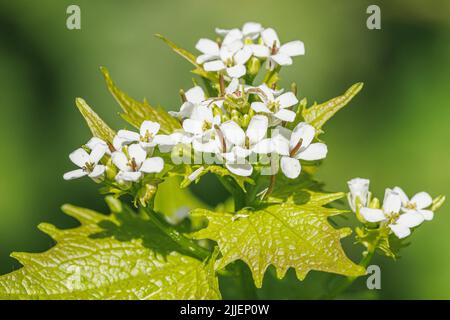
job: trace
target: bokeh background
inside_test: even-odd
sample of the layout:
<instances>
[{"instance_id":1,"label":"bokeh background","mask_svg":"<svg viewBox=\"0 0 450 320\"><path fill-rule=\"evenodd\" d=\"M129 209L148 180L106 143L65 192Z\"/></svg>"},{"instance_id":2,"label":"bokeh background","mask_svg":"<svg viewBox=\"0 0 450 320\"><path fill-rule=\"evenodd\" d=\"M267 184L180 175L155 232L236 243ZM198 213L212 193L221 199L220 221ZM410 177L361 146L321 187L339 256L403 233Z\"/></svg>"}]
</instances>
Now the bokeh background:
<instances>
[{"instance_id":1,"label":"bokeh background","mask_svg":"<svg viewBox=\"0 0 450 320\"><path fill-rule=\"evenodd\" d=\"M106 209L95 185L86 180L63 182L62 174L73 167L66 156L90 137L89 132L74 104L75 97L82 97L112 126L118 129L126 126L117 114L119 108L107 91L98 67L107 66L118 85L135 98L147 97L151 103L174 109L179 107L178 89L191 87L190 65L172 52L152 34L161 33L192 52L199 37L214 37L213 27L236 27L251 19L276 28L282 41L298 39L305 41L307 55L296 58L293 66L282 71L283 85L298 82L301 97L320 102L338 95L356 81L366 82L363 91L326 126L325 140L329 147L329 155L319 173L329 190L345 191L347 180L356 176L371 178L373 192L381 197L386 186L401 185L409 193L425 190L433 195L450 194L450 104L450 1L364 1L360 0L276 1L222 1L194 0L187 1L99 0L54 1L0 0L0 135L2 141L0 163L0 273L10 272L20 265L8 256L11 251L42 251L52 246L52 240L35 228L39 222L48 221L62 227L75 227L76 222L60 213L59 207L66 202L102 210ZM347 298L450 299L450 206L445 204L430 223L426 223L413 234L411 247L404 249L401 260L375 259L382 269L382 290L375 292L364 291L364 282L359 280ZM258 296L265 298L282 298L293 299L311 297L321 290L329 276L312 272L304 283L297 281L291 271L283 281L276 281L270 271ZM192 190L212 206L226 199L226 192L210 177ZM74 3L81 7L82 30L66 30L66 7ZM366 8L370 3L381 6L382 30L366 29ZM361 248L352 248L351 240L346 242L349 254L357 260ZM225 297L235 297L232 285L224 283Z\"/></svg>"}]
</instances>

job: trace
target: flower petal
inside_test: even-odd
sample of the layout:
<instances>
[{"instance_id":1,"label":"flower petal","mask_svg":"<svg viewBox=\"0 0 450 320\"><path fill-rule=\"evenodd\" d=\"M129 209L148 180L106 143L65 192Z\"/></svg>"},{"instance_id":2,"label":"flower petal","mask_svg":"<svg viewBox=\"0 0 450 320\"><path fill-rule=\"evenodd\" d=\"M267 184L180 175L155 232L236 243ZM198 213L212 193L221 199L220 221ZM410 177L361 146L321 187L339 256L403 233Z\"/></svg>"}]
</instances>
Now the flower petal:
<instances>
[{"instance_id":1,"label":"flower petal","mask_svg":"<svg viewBox=\"0 0 450 320\"><path fill-rule=\"evenodd\" d=\"M243 38L243 34L242 33L239 29L235 28L228 31L228 32L225 36L221 44L226 46L230 44L235 42L236 40L240 40Z\"/></svg>"},{"instance_id":2,"label":"flower petal","mask_svg":"<svg viewBox=\"0 0 450 320\"><path fill-rule=\"evenodd\" d=\"M91 150L93 150L96 145L102 145L106 147L108 146L106 142L105 141L101 139L96 137L92 137L85 145Z\"/></svg>"},{"instance_id":3,"label":"flower petal","mask_svg":"<svg viewBox=\"0 0 450 320\"><path fill-rule=\"evenodd\" d=\"M123 147L126 142L125 140L116 135L113 139L113 146L116 151L121 151Z\"/></svg>"},{"instance_id":4,"label":"flower petal","mask_svg":"<svg viewBox=\"0 0 450 320\"><path fill-rule=\"evenodd\" d=\"M407 205L409 203L409 199L405 192L399 187L397 186L393 188L393 191L397 193L401 199L402 203L402 205Z\"/></svg>"},{"instance_id":5,"label":"flower petal","mask_svg":"<svg viewBox=\"0 0 450 320\"><path fill-rule=\"evenodd\" d=\"M284 44L280 47L279 52L285 54L289 56L293 56L304 55L305 53L304 43L302 41L296 40L298 41L294 41L288 42Z\"/></svg>"},{"instance_id":6,"label":"flower petal","mask_svg":"<svg viewBox=\"0 0 450 320\"><path fill-rule=\"evenodd\" d=\"M96 179L101 177L105 173L106 167L103 165L96 165L93 170L88 176L93 179Z\"/></svg>"},{"instance_id":7,"label":"flower petal","mask_svg":"<svg viewBox=\"0 0 450 320\"><path fill-rule=\"evenodd\" d=\"M377 209L365 207L363 207L360 209L360 213L366 221L374 223L376 222L380 222L386 220L386 218L382 210L381 209Z\"/></svg>"},{"instance_id":8,"label":"flower petal","mask_svg":"<svg viewBox=\"0 0 450 320\"><path fill-rule=\"evenodd\" d=\"M89 156L89 162L95 164L96 164L102 159L105 154L108 148L102 145L97 145L91 152Z\"/></svg>"},{"instance_id":9,"label":"flower petal","mask_svg":"<svg viewBox=\"0 0 450 320\"><path fill-rule=\"evenodd\" d=\"M247 46L244 46L241 50L237 51L235 55L234 56L234 62L237 64L243 65L249 60L253 53L251 48Z\"/></svg>"},{"instance_id":10,"label":"flower petal","mask_svg":"<svg viewBox=\"0 0 450 320\"><path fill-rule=\"evenodd\" d=\"M310 161L319 160L325 158L327 154L327 146L323 143L311 143L306 149L302 149L301 151L297 153L296 158L299 159Z\"/></svg>"},{"instance_id":11,"label":"flower petal","mask_svg":"<svg viewBox=\"0 0 450 320\"><path fill-rule=\"evenodd\" d=\"M186 132L194 134L201 134L203 131L203 122L198 120L187 119L183 121L183 128Z\"/></svg>"},{"instance_id":12,"label":"flower petal","mask_svg":"<svg viewBox=\"0 0 450 320\"><path fill-rule=\"evenodd\" d=\"M234 174L239 176L243 176L246 177L251 175L253 171L253 169L252 165L248 164L232 164L226 163L225 165L228 170Z\"/></svg>"},{"instance_id":13,"label":"flower petal","mask_svg":"<svg viewBox=\"0 0 450 320\"><path fill-rule=\"evenodd\" d=\"M264 139L255 144L251 149L252 152L259 154L268 154L272 152L273 150L272 140L268 138L266 139Z\"/></svg>"},{"instance_id":14,"label":"flower petal","mask_svg":"<svg viewBox=\"0 0 450 320\"><path fill-rule=\"evenodd\" d=\"M417 226L421 224L424 220L424 216L419 213L414 211L409 211L405 213L400 215L400 217L396 220L396 224L404 226L408 228L412 228Z\"/></svg>"},{"instance_id":15,"label":"flower petal","mask_svg":"<svg viewBox=\"0 0 450 320\"><path fill-rule=\"evenodd\" d=\"M218 71L226 69L226 67L223 61L219 60L213 60L215 61L210 61L203 64L203 69L204 67L205 71Z\"/></svg>"},{"instance_id":16,"label":"flower petal","mask_svg":"<svg viewBox=\"0 0 450 320\"><path fill-rule=\"evenodd\" d=\"M386 190L385 195L383 203L383 210L386 214L399 213L401 206L401 199L399 195L395 192L393 190L387 189Z\"/></svg>"},{"instance_id":17,"label":"flower petal","mask_svg":"<svg viewBox=\"0 0 450 320\"><path fill-rule=\"evenodd\" d=\"M199 55L196 59L196 63L199 64L203 64L208 61L214 60L218 58L218 55L201 54L203 55Z\"/></svg>"},{"instance_id":18,"label":"flower petal","mask_svg":"<svg viewBox=\"0 0 450 320\"><path fill-rule=\"evenodd\" d=\"M289 129L281 127L277 127L277 128L273 130L271 139L272 141L272 147L274 151L281 155L288 156L289 154L289 139L291 135L291 131Z\"/></svg>"},{"instance_id":19,"label":"flower petal","mask_svg":"<svg viewBox=\"0 0 450 320\"><path fill-rule=\"evenodd\" d=\"M227 74L232 78L239 78L246 74L246 68L245 66L241 64L237 64L237 65L230 67L226 68Z\"/></svg>"},{"instance_id":20,"label":"flower petal","mask_svg":"<svg viewBox=\"0 0 450 320\"><path fill-rule=\"evenodd\" d=\"M279 111L274 114L274 117L283 121L290 122L291 122L295 120L296 114L295 112L287 109L280 109Z\"/></svg>"},{"instance_id":21,"label":"flower petal","mask_svg":"<svg viewBox=\"0 0 450 320\"><path fill-rule=\"evenodd\" d=\"M270 54L270 50L267 46L263 45L262 45L252 44L254 45L250 45L250 47L252 51L254 56L260 58L267 58Z\"/></svg>"},{"instance_id":22,"label":"flower petal","mask_svg":"<svg viewBox=\"0 0 450 320\"><path fill-rule=\"evenodd\" d=\"M162 158L160 157L154 157L146 159L143 163L140 169L141 172L150 173L158 173L162 171L164 167L164 162Z\"/></svg>"},{"instance_id":23,"label":"flower petal","mask_svg":"<svg viewBox=\"0 0 450 320\"><path fill-rule=\"evenodd\" d=\"M293 61L291 57L288 55L281 52L271 56L271 59L277 63L278 64L283 66L288 65L292 65Z\"/></svg>"},{"instance_id":24,"label":"flower petal","mask_svg":"<svg viewBox=\"0 0 450 320\"><path fill-rule=\"evenodd\" d=\"M304 122L300 122L294 129L291 136L290 141L290 148L291 150L295 148L300 141L300 138L302 141L300 151L307 148L311 143L314 137L316 132L314 127Z\"/></svg>"},{"instance_id":25,"label":"flower petal","mask_svg":"<svg viewBox=\"0 0 450 320\"><path fill-rule=\"evenodd\" d=\"M229 120L220 125L220 128L224 135L226 139L235 145L241 146L245 144L245 134L242 128L235 122L231 120Z\"/></svg>"},{"instance_id":26,"label":"flower petal","mask_svg":"<svg viewBox=\"0 0 450 320\"><path fill-rule=\"evenodd\" d=\"M196 104L203 102L205 99L205 94L203 90L200 86L196 86L186 91L185 94L187 101Z\"/></svg>"},{"instance_id":27,"label":"flower petal","mask_svg":"<svg viewBox=\"0 0 450 320\"><path fill-rule=\"evenodd\" d=\"M127 130L119 130L117 134L117 136L125 141L131 142L138 141L140 140L140 136L139 133L133 131Z\"/></svg>"},{"instance_id":28,"label":"flower petal","mask_svg":"<svg viewBox=\"0 0 450 320\"><path fill-rule=\"evenodd\" d=\"M214 55L216 55L216 57L219 53L219 46L216 42L209 39L201 38L197 43L195 47L196 49L205 54Z\"/></svg>"},{"instance_id":29,"label":"flower petal","mask_svg":"<svg viewBox=\"0 0 450 320\"><path fill-rule=\"evenodd\" d=\"M239 79L237 78L233 78L228 85L225 90L225 93L228 94L232 94L238 90L239 86Z\"/></svg>"},{"instance_id":30,"label":"flower petal","mask_svg":"<svg viewBox=\"0 0 450 320\"><path fill-rule=\"evenodd\" d=\"M140 133L141 137L144 137L147 133L147 132L153 136L157 134L160 129L160 124L156 122L145 120L147 121L143 121L140 127Z\"/></svg>"},{"instance_id":31,"label":"flower petal","mask_svg":"<svg viewBox=\"0 0 450 320\"><path fill-rule=\"evenodd\" d=\"M277 34L275 30L271 28L266 28L261 34L262 39L264 43L265 43L267 47L271 48L275 42L276 47L278 47L280 46L280 42Z\"/></svg>"},{"instance_id":32,"label":"flower petal","mask_svg":"<svg viewBox=\"0 0 450 320\"><path fill-rule=\"evenodd\" d=\"M78 149L69 154L69 158L73 163L79 167L81 167L85 166L86 163L89 162L89 154L82 148L78 148Z\"/></svg>"},{"instance_id":33,"label":"flower petal","mask_svg":"<svg viewBox=\"0 0 450 320\"><path fill-rule=\"evenodd\" d=\"M266 136L268 127L268 119L266 116L260 115L256 115L251 118L251 119L246 132L246 136L248 137L250 145L253 145L260 141Z\"/></svg>"},{"instance_id":34,"label":"flower petal","mask_svg":"<svg viewBox=\"0 0 450 320\"><path fill-rule=\"evenodd\" d=\"M248 22L243 25L242 30L243 35L247 37L252 37L256 35L256 36L264 30L261 24L260 23L252 22Z\"/></svg>"},{"instance_id":35,"label":"flower petal","mask_svg":"<svg viewBox=\"0 0 450 320\"><path fill-rule=\"evenodd\" d=\"M272 113L272 111L268 108L266 104L262 102L253 102L251 103L251 107L255 112Z\"/></svg>"},{"instance_id":36,"label":"flower petal","mask_svg":"<svg viewBox=\"0 0 450 320\"><path fill-rule=\"evenodd\" d=\"M87 175L87 172L82 169L75 169L77 170L70 171L64 174L63 177L64 180L71 180L75 179L80 178Z\"/></svg>"},{"instance_id":37,"label":"flower petal","mask_svg":"<svg viewBox=\"0 0 450 320\"><path fill-rule=\"evenodd\" d=\"M283 156L280 161L282 173L283 172L287 178L294 179L298 177L301 171L301 166L300 162L296 159L290 157L284 156Z\"/></svg>"},{"instance_id":38,"label":"flower petal","mask_svg":"<svg viewBox=\"0 0 450 320\"><path fill-rule=\"evenodd\" d=\"M410 229L402 225L394 224L390 224L389 226L393 233L400 239L404 238L410 235L411 233Z\"/></svg>"},{"instance_id":39,"label":"flower petal","mask_svg":"<svg viewBox=\"0 0 450 320\"><path fill-rule=\"evenodd\" d=\"M147 152L138 144L133 144L128 147L128 152L130 159L134 159L137 165L140 166L147 156Z\"/></svg>"},{"instance_id":40,"label":"flower petal","mask_svg":"<svg viewBox=\"0 0 450 320\"><path fill-rule=\"evenodd\" d=\"M422 210L424 209L416 211L421 214L424 218L425 220L430 221L433 219L434 215L433 211L429 210Z\"/></svg>"},{"instance_id":41,"label":"flower petal","mask_svg":"<svg viewBox=\"0 0 450 320\"><path fill-rule=\"evenodd\" d=\"M116 181L120 182L119 183L123 181L128 182L134 182L138 181L141 177L142 176L142 172L138 171L134 172L135 171L120 171L116 176Z\"/></svg>"},{"instance_id":42,"label":"flower petal","mask_svg":"<svg viewBox=\"0 0 450 320\"><path fill-rule=\"evenodd\" d=\"M122 171L127 171L129 170L128 163L128 159L124 153L122 152L114 152L112 155L112 161L114 165Z\"/></svg>"},{"instance_id":43,"label":"flower petal","mask_svg":"<svg viewBox=\"0 0 450 320\"><path fill-rule=\"evenodd\" d=\"M274 99L278 102L279 102L281 108L287 108L297 104L298 102L298 100L294 93L290 92L285 92L287 93L281 94L278 98Z\"/></svg>"},{"instance_id":44,"label":"flower petal","mask_svg":"<svg viewBox=\"0 0 450 320\"><path fill-rule=\"evenodd\" d=\"M411 198L410 202L416 204L417 209L423 209L431 205L433 200L432 199L430 195L426 192L419 192Z\"/></svg>"}]
</instances>

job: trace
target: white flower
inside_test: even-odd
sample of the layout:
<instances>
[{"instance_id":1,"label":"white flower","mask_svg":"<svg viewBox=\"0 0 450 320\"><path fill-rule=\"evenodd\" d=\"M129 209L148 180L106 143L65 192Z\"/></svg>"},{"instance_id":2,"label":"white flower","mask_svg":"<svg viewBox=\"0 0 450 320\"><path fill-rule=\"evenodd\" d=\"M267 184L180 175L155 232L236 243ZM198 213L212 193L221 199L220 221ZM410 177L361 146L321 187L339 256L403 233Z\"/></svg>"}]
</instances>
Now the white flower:
<instances>
[{"instance_id":1,"label":"white flower","mask_svg":"<svg viewBox=\"0 0 450 320\"><path fill-rule=\"evenodd\" d=\"M161 172L164 166L164 162L162 158L158 157L147 158L147 152L138 144L133 144L128 146L127 153L117 151L112 154L112 160L115 166L120 170L115 179L120 183L123 182L132 181L130 182L138 181L141 177L143 173L157 173Z\"/></svg>"},{"instance_id":2,"label":"white flower","mask_svg":"<svg viewBox=\"0 0 450 320\"><path fill-rule=\"evenodd\" d=\"M425 209L432 204L433 201L430 195L426 192L420 192L415 194L410 200L403 190L399 187L395 187L393 190L398 193L402 201L402 210L406 212L412 211L421 214L424 218L424 219L428 221L433 219L433 211Z\"/></svg>"},{"instance_id":3,"label":"white flower","mask_svg":"<svg viewBox=\"0 0 450 320\"><path fill-rule=\"evenodd\" d=\"M101 144L96 144L89 155L84 149L80 148L76 150L69 155L70 160L76 165L81 168L65 173L63 177L66 180L70 180L82 177L86 175L93 179L98 179L102 177L105 171L105 166L98 163L106 153L107 148Z\"/></svg>"},{"instance_id":4,"label":"white flower","mask_svg":"<svg viewBox=\"0 0 450 320\"><path fill-rule=\"evenodd\" d=\"M393 233L400 239L404 238L410 235L411 233L410 229L419 225L424 221L424 217L419 212L409 211L402 214L400 213L402 202L399 194L390 189L386 189L382 209L363 207L360 209L360 213L366 221L374 223L379 222L386 222Z\"/></svg>"},{"instance_id":5,"label":"white flower","mask_svg":"<svg viewBox=\"0 0 450 320\"><path fill-rule=\"evenodd\" d=\"M301 122L296 126L292 132L288 129L281 127L277 127L272 138L272 142L274 150L281 155L281 168L286 177L293 179L299 176L301 169L301 165L299 160L304 160L311 161L325 158L327 153L327 146L322 143L311 143L315 136L315 129L311 125Z\"/></svg>"},{"instance_id":6,"label":"white flower","mask_svg":"<svg viewBox=\"0 0 450 320\"><path fill-rule=\"evenodd\" d=\"M206 100L204 91L203 90L200 86L196 86L192 88L185 92L185 96L186 100L182 105L179 112L171 111L169 111L169 114L181 120L190 117L195 106L199 104L200 104Z\"/></svg>"},{"instance_id":7,"label":"white flower","mask_svg":"<svg viewBox=\"0 0 450 320\"><path fill-rule=\"evenodd\" d=\"M273 90L269 89L265 84L258 87L258 96L261 98L262 102L253 102L250 107L256 112L269 114L282 121L291 122L295 120L296 114L293 110L286 109L297 104L298 100L295 95L291 92L287 92L282 94L275 98Z\"/></svg>"},{"instance_id":8,"label":"white flower","mask_svg":"<svg viewBox=\"0 0 450 320\"><path fill-rule=\"evenodd\" d=\"M253 55L260 58L266 58L267 60L266 65L268 69L273 70L276 65L291 65L293 61L291 57L305 54L305 50L303 42L298 40L289 42L281 45L277 34L275 30L271 28L266 28L261 34L264 45L258 44L252 45Z\"/></svg>"},{"instance_id":9,"label":"white flower","mask_svg":"<svg viewBox=\"0 0 450 320\"><path fill-rule=\"evenodd\" d=\"M266 154L272 152L271 139L265 138L267 133L268 125L268 121L267 117L260 115L256 115L251 119L247 129L245 132L236 122L230 120L222 124L220 127L225 139L233 145L231 152L225 152L221 155L227 160L226 167L233 173L242 176L250 176L254 168L245 160L251 153Z\"/></svg>"},{"instance_id":10,"label":"white flower","mask_svg":"<svg viewBox=\"0 0 450 320\"><path fill-rule=\"evenodd\" d=\"M264 29L260 23L250 22L246 22L243 26L241 30L237 28L231 29L225 29L217 28L215 29L216 33L224 37L223 43L228 43L235 40L240 40L248 38L249 39L254 40L258 38Z\"/></svg>"},{"instance_id":11,"label":"white flower","mask_svg":"<svg viewBox=\"0 0 450 320\"><path fill-rule=\"evenodd\" d=\"M214 126L220 124L221 119L219 115L215 116L214 117L212 109L206 106L202 105L196 105L193 110L191 116L183 121L183 129L187 132L192 134L195 136L201 136L209 132L214 129Z\"/></svg>"},{"instance_id":12,"label":"white flower","mask_svg":"<svg viewBox=\"0 0 450 320\"><path fill-rule=\"evenodd\" d=\"M232 78L239 78L246 74L246 70L245 63L249 60L252 55L252 51L249 46L244 46L244 43L240 40L235 40L231 42L224 42L219 48L219 44L209 39L201 39L196 43L196 48L204 54L197 57L197 63L203 64L203 68L207 71L217 71L226 70L227 75Z\"/></svg>"},{"instance_id":13,"label":"white flower","mask_svg":"<svg viewBox=\"0 0 450 320\"><path fill-rule=\"evenodd\" d=\"M140 127L140 133L132 131L126 130L118 130L117 136L126 144L135 142L139 142L143 149L148 150L156 146L159 142L160 137L156 135L158 134L160 128L160 124L158 123L146 120L147 121L143 121ZM162 137L162 139L163 140L166 138Z\"/></svg>"},{"instance_id":14,"label":"white flower","mask_svg":"<svg viewBox=\"0 0 450 320\"><path fill-rule=\"evenodd\" d=\"M367 179L359 178L355 178L347 182L350 191L347 196L349 204L354 213L356 210L356 199L359 198L360 204L364 207L368 205L369 200L370 196L369 187L370 181Z\"/></svg>"}]
</instances>

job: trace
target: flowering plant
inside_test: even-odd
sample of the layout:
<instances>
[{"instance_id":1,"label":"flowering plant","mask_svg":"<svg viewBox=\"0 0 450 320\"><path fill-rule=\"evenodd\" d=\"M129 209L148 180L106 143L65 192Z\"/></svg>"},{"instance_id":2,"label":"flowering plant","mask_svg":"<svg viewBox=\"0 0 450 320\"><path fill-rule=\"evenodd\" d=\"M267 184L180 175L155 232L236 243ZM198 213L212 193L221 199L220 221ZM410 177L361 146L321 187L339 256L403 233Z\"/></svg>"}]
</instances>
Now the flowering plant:
<instances>
[{"instance_id":1,"label":"flowering plant","mask_svg":"<svg viewBox=\"0 0 450 320\"><path fill-rule=\"evenodd\" d=\"M315 270L343 275L348 279L327 293L325 297L334 297L348 287L355 278L365 275L368 263L375 252L395 259L414 229L426 221L430 221L445 199L442 195L434 199L427 192L419 192L410 199L401 188L386 189L383 204L369 192L369 180L358 178L349 181L348 203L360 225L355 228L356 242L365 247L360 264L348 259L339 240L351 233L351 227L335 228L331 223L336 215L346 215L350 212L336 207L335 201L346 196L343 192L326 192L322 184L314 179L315 172L327 155L328 147L320 138L325 123L361 90L363 83L356 83L343 94L324 103L309 106L305 98L299 100L295 83L287 90L279 86L281 68L293 64L293 58L305 54L304 44L299 40L282 43L274 29L251 22L238 29L215 29L220 38L214 41L202 37L194 47L201 53L196 56L160 35L156 35L195 67L193 73L201 79L203 87L195 82L192 88L180 91L181 105L178 111L170 112L130 98L116 86L106 68L101 68L109 90L122 109L122 118L137 130L112 130L80 97L75 101L94 137L68 156L78 168L63 174L66 180L87 177L98 183L112 214L106 215L70 205L63 206L63 211L79 220L81 225L75 229L61 230L47 223L38 226L58 243L48 251L40 254L17 253L12 254L24 265L21 269L0 277L0 296L8 298L83 299L221 299L218 277L240 277L239 283L250 299L255 297L255 289L261 287L267 268L274 265L278 279L282 278L289 268L294 268L300 281L311 271ZM212 209L187 198L190 194L185 188L209 173L215 175L229 192L234 201ZM252 279L247 278L245 263L251 271Z\"/></svg>"}]
</instances>

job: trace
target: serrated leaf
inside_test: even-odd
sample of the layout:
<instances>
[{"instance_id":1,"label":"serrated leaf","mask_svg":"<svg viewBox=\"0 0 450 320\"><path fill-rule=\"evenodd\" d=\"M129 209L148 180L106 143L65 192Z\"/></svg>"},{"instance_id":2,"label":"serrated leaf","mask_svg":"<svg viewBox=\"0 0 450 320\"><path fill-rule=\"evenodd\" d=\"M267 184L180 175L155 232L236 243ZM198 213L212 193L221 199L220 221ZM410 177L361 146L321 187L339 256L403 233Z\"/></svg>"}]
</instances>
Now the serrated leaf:
<instances>
[{"instance_id":1,"label":"serrated leaf","mask_svg":"<svg viewBox=\"0 0 450 320\"><path fill-rule=\"evenodd\" d=\"M266 197L265 200L270 203L290 203L299 205L309 203L307 204L323 205L339 199L345 196L345 194L341 192L337 193L327 193L322 190L323 185L312 178L312 176L304 172L297 178L293 179L286 178L284 175L278 175L276 181L275 186L271 194Z\"/></svg>"},{"instance_id":2,"label":"serrated leaf","mask_svg":"<svg viewBox=\"0 0 450 320\"><path fill-rule=\"evenodd\" d=\"M198 182L202 177L208 173L212 173L217 175L221 177L229 177L233 179L240 188L244 191L246 190L245 185L247 183L252 185L256 184L252 178L248 177L239 176L232 173L227 169L221 166L217 165L202 165L203 169L200 173L195 180L191 180L187 177L193 172L192 166L185 166L184 171L180 174L184 176L184 180L180 183L182 188L188 187L193 181ZM194 168L197 169L199 168Z\"/></svg>"},{"instance_id":3,"label":"serrated leaf","mask_svg":"<svg viewBox=\"0 0 450 320\"><path fill-rule=\"evenodd\" d=\"M302 114L305 121L315 127L319 132L324 124L341 109L350 102L353 98L363 87L363 83L360 82L353 85L342 95L332 99L324 103L312 106L308 108L304 108Z\"/></svg>"},{"instance_id":4,"label":"serrated leaf","mask_svg":"<svg viewBox=\"0 0 450 320\"><path fill-rule=\"evenodd\" d=\"M217 268L222 268L235 260L243 260L251 269L256 286L261 287L264 274L269 265L274 265L276 269L278 278L282 278L290 267L295 268L298 279L303 280L309 271L314 270L329 272L350 276L360 276L366 273L364 268L353 263L345 254L341 246L340 239L352 233L349 228L335 229L328 223L327 218L342 212L342 211L311 204L298 205L292 204L276 204L254 211L243 209L235 215L227 213L219 213L201 209L192 211L191 215L206 217L209 222L207 227L193 234L194 239L209 239L217 242L222 256L218 263Z\"/></svg>"},{"instance_id":5,"label":"serrated leaf","mask_svg":"<svg viewBox=\"0 0 450 320\"><path fill-rule=\"evenodd\" d=\"M145 100L142 102L138 102L119 89L112 80L108 71L105 67L101 67L101 73L102 72L109 90L124 112L122 116L126 121L138 129L144 120L149 120L157 122L161 125L160 132L165 134L169 134L181 128L181 125L178 120L173 117L161 107L153 107Z\"/></svg>"},{"instance_id":6,"label":"serrated leaf","mask_svg":"<svg viewBox=\"0 0 450 320\"><path fill-rule=\"evenodd\" d=\"M107 142L112 143L115 135L115 131L110 128L89 106L82 98L76 98L76 105L85 120L93 135L94 136L103 140Z\"/></svg>"},{"instance_id":7,"label":"serrated leaf","mask_svg":"<svg viewBox=\"0 0 450 320\"><path fill-rule=\"evenodd\" d=\"M61 230L50 224L42 224L38 227L57 241L54 247L44 253L15 253L11 255L24 264L21 269L0 277L0 298L9 299L219 299L220 295L212 261L205 263L174 250L168 240L155 233L155 228L148 229L149 223L136 215L106 216L91 210L66 205L63 209L66 213L80 221L81 226L73 229ZM128 228L127 223L133 226Z\"/></svg>"}]
</instances>

